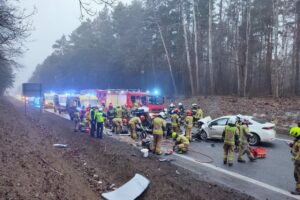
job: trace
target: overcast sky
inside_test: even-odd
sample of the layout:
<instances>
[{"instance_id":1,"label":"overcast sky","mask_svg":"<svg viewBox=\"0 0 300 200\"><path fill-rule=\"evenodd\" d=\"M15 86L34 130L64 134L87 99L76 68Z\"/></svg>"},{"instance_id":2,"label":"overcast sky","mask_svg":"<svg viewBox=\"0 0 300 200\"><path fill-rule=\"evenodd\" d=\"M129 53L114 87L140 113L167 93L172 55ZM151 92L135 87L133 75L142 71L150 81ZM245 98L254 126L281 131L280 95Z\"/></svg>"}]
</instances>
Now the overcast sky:
<instances>
[{"instance_id":1,"label":"overcast sky","mask_svg":"<svg viewBox=\"0 0 300 200\"><path fill-rule=\"evenodd\" d=\"M19 2L19 6L28 10L28 11L32 11L36 7L36 14L32 17L34 30L26 43L26 48L28 49L22 58L18 61L25 66L25 67L17 72L15 87L19 87L20 83L26 82L33 72L38 63L40 65L47 56L51 54L52 50L52 46L56 40L60 38L63 34L68 35L77 27L80 25L80 11L79 7L78 0L23 0ZM125 3L130 3L132 0L120 0Z\"/></svg>"}]
</instances>

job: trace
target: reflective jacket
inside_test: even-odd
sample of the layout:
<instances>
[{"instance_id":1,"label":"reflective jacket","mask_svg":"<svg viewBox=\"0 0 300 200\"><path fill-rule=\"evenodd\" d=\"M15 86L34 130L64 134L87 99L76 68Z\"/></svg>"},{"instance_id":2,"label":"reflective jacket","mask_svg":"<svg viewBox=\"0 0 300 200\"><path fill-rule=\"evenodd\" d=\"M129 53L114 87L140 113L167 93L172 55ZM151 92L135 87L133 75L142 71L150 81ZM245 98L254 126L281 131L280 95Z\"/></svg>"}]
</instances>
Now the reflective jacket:
<instances>
[{"instance_id":1,"label":"reflective jacket","mask_svg":"<svg viewBox=\"0 0 300 200\"><path fill-rule=\"evenodd\" d=\"M176 114L172 114L171 116L172 126L178 126L178 124L179 116Z\"/></svg>"},{"instance_id":2,"label":"reflective jacket","mask_svg":"<svg viewBox=\"0 0 300 200\"><path fill-rule=\"evenodd\" d=\"M204 115L202 109L199 108L199 110L198 108L194 117L197 119L202 119Z\"/></svg>"},{"instance_id":3,"label":"reflective jacket","mask_svg":"<svg viewBox=\"0 0 300 200\"><path fill-rule=\"evenodd\" d=\"M236 126L231 126L227 125L226 124L225 129L224 133L225 131L224 140L224 144L231 145L235 145L235 140L237 135L238 137L238 130Z\"/></svg>"},{"instance_id":4,"label":"reflective jacket","mask_svg":"<svg viewBox=\"0 0 300 200\"><path fill-rule=\"evenodd\" d=\"M299 139L295 139L293 143L292 150L291 152L293 157L292 159L295 161L300 161L300 143Z\"/></svg>"},{"instance_id":5,"label":"reflective jacket","mask_svg":"<svg viewBox=\"0 0 300 200\"><path fill-rule=\"evenodd\" d=\"M246 125L240 125L239 128L239 139L241 144L248 144L248 136L250 135L248 126Z\"/></svg>"},{"instance_id":6,"label":"reflective jacket","mask_svg":"<svg viewBox=\"0 0 300 200\"><path fill-rule=\"evenodd\" d=\"M161 118L157 117L153 119L153 134L155 134L162 135L164 131L166 128L166 121Z\"/></svg>"},{"instance_id":7,"label":"reflective jacket","mask_svg":"<svg viewBox=\"0 0 300 200\"><path fill-rule=\"evenodd\" d=\"M176 141L182 143L180 144L184 144L189 145L190 144L189 139L188 139L183 135L179 135L176 140Z\"/></svg>"},{"instance_id":8,"label":"reflective jacket","mask_svg":"<svg viewBox=\"0 0 300 200\"><path fill-rule=\"evenodd\" d=\"M138 117L134 117L130 119L129 122L130 125L134 125L141 124L142 123L140 118Z\"/></svg>"},{"instance_id":9,"label":"reflective jacket","mask_svg":"<svg viewBox=\"0 0 300 200\"><path fill-rule=\"evenodd\" d=\"M116 111L116 116L114 117L118 118L122 118L122 114L123 114L122 108L117 108Z\"/></svg>"},{"instance_id":10,"label":"reflective jacket","mask_svg":"<svg viewBox=\"0 0 300 200\"><path fill-rule=\"evenodd\" d=\"M104 121L103 113L101 112L96 112L95 115L95 121L99 123L103 123Z\"/></svg>"},{"instance_id":11,"label":"reflective jacket","mask_svg":"<svg viewBox=\"0 0 300 200\"><path fill-rule=\"evenodd\" d=\"M192 128L193 126L193 117L191 116L187 116L185 119L185 124L187 128Z\"/></svg>"}]
</instances>

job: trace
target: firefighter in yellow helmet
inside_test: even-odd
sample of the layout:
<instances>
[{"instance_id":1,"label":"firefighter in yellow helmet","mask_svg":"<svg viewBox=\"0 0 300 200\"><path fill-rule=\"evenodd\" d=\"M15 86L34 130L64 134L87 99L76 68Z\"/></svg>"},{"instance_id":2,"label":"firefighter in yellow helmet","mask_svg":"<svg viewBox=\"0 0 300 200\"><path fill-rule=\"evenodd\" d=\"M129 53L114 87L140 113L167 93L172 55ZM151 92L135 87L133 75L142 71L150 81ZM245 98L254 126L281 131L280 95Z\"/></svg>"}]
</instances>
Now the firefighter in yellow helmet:
<instances>
[{"instance_id":1,"label":"firefighter in yellow helmet","mask_svg":"<svg viewBox=\"0 0 300 200\"><path fill-rule=\"evenodd\" d=\"M224 164L227 164L227 162L229 166L233 166L234 153L235 145L238 145L238 129L236 126L236 117L232 117L228 120L228 124L225 127L225 129L223 133L224 145L223 147L224 151Z\"/></svg>"},{"instance_id":2,"label":"firefighter in yellow helmet","mask_svg":"<svg viewBox=\"0 0 300 200\"><path fill-rule=\"evenodd\" d=\"M294 162L294 177L296 182L296 186L295 191L290 192L295 195L300 195L300 122L298 122L298 125L290 129L290 135L295 138L293 142L293 143L289 144L292 149L291 151L293 158L292 158Z\"/></svg>"},{"instance_id":3,"label":"firefighter in yellow helmet","mask_svg":"<svg viewBox=\"0 0 300 200\"><path fill-rule=\"evenodd\" d=\"M185 125L185 135L189 140L190 142L192 138L192 134L193 122L192 112L191 110L187 110L186 112Z\"/></svg>"},{"instance_id":4,"label":"firefighter in yellow helmet","mask_svg":"<svg viewBox=\"0 0 300 200\"><path fill-rule=\"evenodd\" d=\"M153 119L153 145L152 149L153 153L160 155L162 154L161 149L161 143L163 138L163 134L166 129L166 121L164 120L166 117L165 113L164 112L160 112L158 116Z\"/></svg>"},{"instance_id":5,"label":"firefighter in yellow helmet","mask_svg":"<svg viewBox=\"0 0 300 200\"><path fill-rule=\"evenodd\" d=\"M175 132L172 133L172 138L175 140L175 144L173 148L177 153L186 153L188 151L188 147L190 143L188 138L183 135L179 135Z\"/></svg>"},{"instance_id":6,"label":"firefighter in yellow helmet","mask_svg":"<svg viewBox=\"0 0 300 200\"><path fill-rule=\"evenodd\" d=\"M131 138L135 140L136 138L137 140L136 126L138 125L142 127L143 129L141 119L139 117L135 116L136 117L131 118L129 121L130 130Z\"/></svg>"},{"instance_id":7,"label":"firefighter in yellow helmet","mask_svg":"<svg viewBox=\"0 0 300 200\"><path fill-rule=\"evenodd\" d=\"M180 127L179 121L179 117L178 115L179 111L177 108L173 110L171 115L172 129L173 132L179 133L180 129L179 125Z\"/></svg>"}]
</instances>

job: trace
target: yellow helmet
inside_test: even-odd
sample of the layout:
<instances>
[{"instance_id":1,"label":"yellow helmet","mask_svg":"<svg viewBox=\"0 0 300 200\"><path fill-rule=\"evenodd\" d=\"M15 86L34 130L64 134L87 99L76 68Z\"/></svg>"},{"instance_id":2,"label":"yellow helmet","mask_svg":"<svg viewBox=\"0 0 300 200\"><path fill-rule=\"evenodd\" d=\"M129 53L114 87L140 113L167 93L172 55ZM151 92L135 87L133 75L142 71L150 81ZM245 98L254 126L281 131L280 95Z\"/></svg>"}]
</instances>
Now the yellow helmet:
<instances>
[{"instance_id":1,"label":"yellow helmet","mask_svg":"<svg viewBox=\"0 0 300 200\"><path fill-rule=\"evenodd\" d=\"M300 135L300 127L295 126L297 127L292 127L290 130L290 135L294 137L299 137Z\"/></svg>"},{"instance_id":2,"label":"yellow helmet","mask_svg":"<svg viewBox=\"0 0 300 200\"><path fill-rule=\"evenodd\" d=\"M173 139L177 138L177 133L175 132L172 133L172 137Z\"/></svg>"}]
</instances>

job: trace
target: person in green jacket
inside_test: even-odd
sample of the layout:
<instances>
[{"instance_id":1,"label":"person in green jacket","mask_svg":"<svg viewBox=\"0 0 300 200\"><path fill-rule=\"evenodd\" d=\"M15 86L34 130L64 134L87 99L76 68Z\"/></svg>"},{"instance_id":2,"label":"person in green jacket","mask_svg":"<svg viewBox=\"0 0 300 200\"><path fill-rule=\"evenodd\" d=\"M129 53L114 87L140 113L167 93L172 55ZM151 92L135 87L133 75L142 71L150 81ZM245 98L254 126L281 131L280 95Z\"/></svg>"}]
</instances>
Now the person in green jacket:
<instances>
[{"instance_id":1,"label":"person in green jacket","mask_svg":"<svg viewBox=\"0 0 300 200\"><path fill-rule=\"evenodd\" d=\"M295 138L293 142L293 143L290 144L291 149L292 148L291 152L292 156L292 160L294 161L294 177L296 182L296 186L295 191L290 192L295 195L300 195L300 123L298 123L298 125L290 129L290 135Z\"/></svg>"},{"instance_id":2,"label":"person in green jacket","mask_svg":"<svg viewBox=\"0 0 300 200\"><path fill-rule=\"evenodd\" d=\"M97 106L95 116L94 118L96 122L97 132L96 130L97 134L97 138L102 139L103 137L103 131L104 121L104 117L105 117L103 113L103 109L101 108L100 110Z\"/></svg>"}]
</instances>

